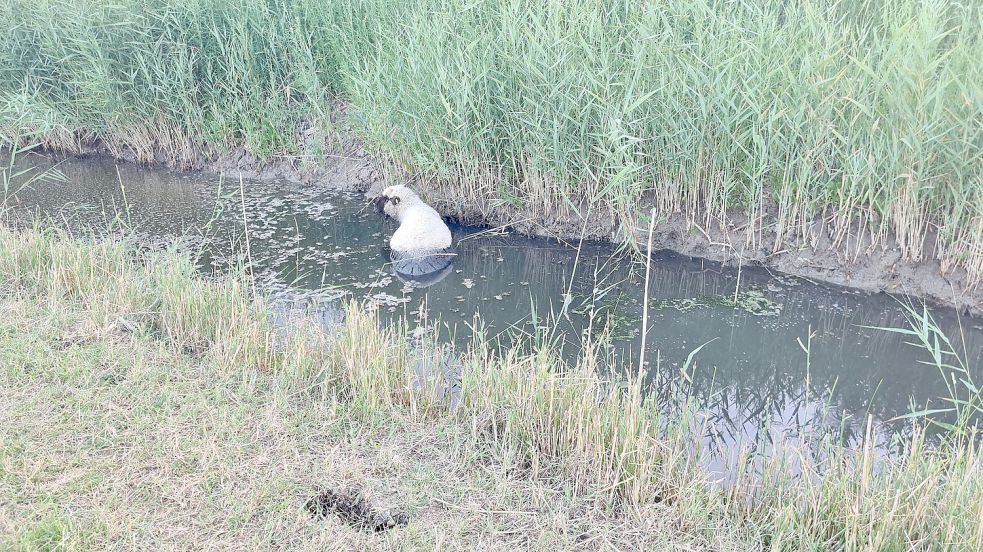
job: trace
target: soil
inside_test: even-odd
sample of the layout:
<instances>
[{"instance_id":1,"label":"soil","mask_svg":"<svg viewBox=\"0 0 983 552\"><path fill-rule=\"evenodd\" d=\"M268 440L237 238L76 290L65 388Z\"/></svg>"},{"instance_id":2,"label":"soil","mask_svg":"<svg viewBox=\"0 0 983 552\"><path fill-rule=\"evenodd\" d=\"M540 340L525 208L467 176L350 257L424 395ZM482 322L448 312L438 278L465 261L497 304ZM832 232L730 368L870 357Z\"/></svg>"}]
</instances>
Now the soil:
<instances>
[{"instance_id":1,"label":"soil","mask_svg":"<svg viewBox=\"0 0 983 552\"><path fill-rule=\"evenodd\" d=\"M983 285L972 286L966 272L959 267L945 271L929 250L921 261L906 260L894 239L890 237L873 246L863 239L848 241L846 248L835 244L819 218L809 224L809 240L792 240L810 245L788 245L774 253L775 233L765 228L752 247L745 244L746 214L735 209L726 221L700 226L682 213L657 221L652 234L652 250L664 249L733 266L756 266L811 280L835 284L874 293L900 294L954 308L964 314L983 316ZM263 161L239 147L223 154L203 152L190 169L252 179L282 179L292 182L332 189L362 192L373 198L387 185L407 183L416 188L445 217L458 223L495 226L523 234L564 239L619 240L613 216L596 214L585 221L575 216L556 215L549 218L530 210L492 203L491 199L468 197L454 191L460 188L421 174L412 175L384 156L372 154L346 125L344 109L340 107L335 123L334 148L319 160L282 156ZM112 150L96 142L85 148L83 154L114 154L123 160L136 161L136 154ZM649 238L647 226L634 229L635 242L644 250Z\"/></svg>"}]
</instances>

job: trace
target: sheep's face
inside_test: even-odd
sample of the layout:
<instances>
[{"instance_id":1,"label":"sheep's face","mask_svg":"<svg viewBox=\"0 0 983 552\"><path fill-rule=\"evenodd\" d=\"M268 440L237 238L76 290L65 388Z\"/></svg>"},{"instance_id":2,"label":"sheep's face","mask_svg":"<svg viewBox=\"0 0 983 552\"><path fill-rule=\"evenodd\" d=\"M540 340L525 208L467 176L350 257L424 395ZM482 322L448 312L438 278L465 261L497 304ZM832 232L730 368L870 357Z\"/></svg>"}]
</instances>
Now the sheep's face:
<instances>
[{"instance_id":1,"label":"sheep's face","mask_svg":"<svg viewBox=\"0 0 983 552\"><path fill-rule=\"evenodd\" d=\"M398 220L401 212L419 198L414 192L404 185L397 185L386 188L373 202L377 211Z\"/></svg>"}]
</instances>

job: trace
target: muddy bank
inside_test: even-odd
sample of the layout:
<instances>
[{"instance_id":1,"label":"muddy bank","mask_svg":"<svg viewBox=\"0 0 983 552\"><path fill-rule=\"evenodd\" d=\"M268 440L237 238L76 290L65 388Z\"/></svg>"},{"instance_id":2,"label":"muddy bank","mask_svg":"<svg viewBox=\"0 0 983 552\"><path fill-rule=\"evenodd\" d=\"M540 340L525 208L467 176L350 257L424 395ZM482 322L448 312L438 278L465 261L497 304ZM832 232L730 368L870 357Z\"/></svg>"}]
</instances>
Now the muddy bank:
<instances>
[{"instance_id":1,"label":"muddy bank","mask_svg":"<svg viewBox=\"0 0 983 552\"><path fill-rule=\"evenodd\" d=\"M978 316L983 315L983 289L969 287L966 271L957 267L944 273L938 260L911 261L904 258L893 236L873 247L868 240L856 240L845 248L836 246L826 230L822 220L811 221L808 226L810 239L816 246L805 246L788 243L778 253L762 244L774 244L775 232L766 228L756 246L746 246L742 221L744 213L733 213L729 223L701 228L689 222L681 215L656 225L653 237L653 247L669 249L692 256L705 258L733 266L758 266L812 280L831 283L874 293L884 292L905 295L956 308L959 312ZM647 239L647 229L636 229L636 236L641 243Z\"/></svg>"},{"instance_id":2,"label":"muddy bank","mask_svg":"<svg viewBox=\"0 0 983 552\"><path fill-rule=\"evenodd\" d=\"M836 284L873 293L885 292L905 295L958 309L962 313L983 316L983 286L971 287L966 271L958 267L945 271L928 248L922 261L914 262L904 258L893 236L873 246L860 230L837 244L820 218L800 226L800 234L783 238L783 248L775 253L776 232L767 226L756 229L749 241L747 214L736 210L728 214L728 220L703 224L682 213L657 220L652 233L652 249L665 249L734 266L757 266L812 280ZM626 231L618 228L614 215L604 210L590 214L588 222L570 212L547 215L497 200L477 186L457 186L423 174L411 174L382 155L373 154L340 119L327 143L326 153L319 156L279 156L262 161L240 147L224 153L203 150L189 163L176 167L174 162L160 154L148 159L147 153L115 148L96 141L69 153L85 155L110 155L123 160L226 175L227 178L278 179L329 189L358 191L372 197L388 184L408 182L419 190L444 216L461 223L496 226L524 234L572 240L581 239L621 241L628 232L642 249L647 247L649 227L644 225Z\"/></svg>"}]
</instances>

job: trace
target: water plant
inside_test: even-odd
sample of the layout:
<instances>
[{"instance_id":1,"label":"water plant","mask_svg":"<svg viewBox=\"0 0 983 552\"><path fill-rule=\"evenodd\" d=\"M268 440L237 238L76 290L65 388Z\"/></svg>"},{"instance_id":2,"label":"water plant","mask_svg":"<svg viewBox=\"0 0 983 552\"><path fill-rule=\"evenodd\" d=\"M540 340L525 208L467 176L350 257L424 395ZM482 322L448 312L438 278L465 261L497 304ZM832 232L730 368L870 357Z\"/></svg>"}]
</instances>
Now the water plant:
<instances>
[{"instance_id":1,"label":"water plant","mask_svg":"<svg viewBox=\"0 0 983 552\"><path fill-rule=\"evenodd\" d=\"M938 408L927 405L923 408L914 410L900 418L924 418L930 423L941 427L951 436L963 439L974 439L978 431L978 423L983 417L983 393L974 376L974 371L969 368L946 334L941 330L925 304L920 310L913 305L902 303L908 322L908 327L881 328L877 329L909 336L913 340L908 343L926 352L929 358L918 362L937 370L948 391L948 396L939 398L946 406ZM942 415L947 415L951 421L945 419Z\"/></svg>"},{"instance_id":2,"label":"water plant","mask_svg":"<svg viewBox=\"0 0 983 552\"><path fill-rule=\"evenodd\" d=\"M43 169L39 169L31 164L18 165L18 159L36 148L36 144L22 144L20 140L12 140L0 133L0 156L4 157L0 165L0 213L6 208L8 203L18 192L42 182L64 181L65 177L56 166Z\"/></svg>"}]
</instances>

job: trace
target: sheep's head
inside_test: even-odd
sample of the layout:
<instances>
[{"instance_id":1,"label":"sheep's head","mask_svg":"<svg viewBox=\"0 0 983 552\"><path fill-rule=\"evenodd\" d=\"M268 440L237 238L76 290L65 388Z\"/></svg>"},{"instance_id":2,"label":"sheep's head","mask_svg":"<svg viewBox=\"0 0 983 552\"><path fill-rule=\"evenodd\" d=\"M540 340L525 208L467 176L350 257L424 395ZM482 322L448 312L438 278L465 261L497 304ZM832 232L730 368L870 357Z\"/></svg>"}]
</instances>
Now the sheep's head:
<instances>
[{"instance_id":1,"label":"sheep's head","mask_svg":"<svg viewBox=\"0 0 983 552\"><path fill-rule=\"evenodd\" d=\"M401 212L406 208L419 200L418 196L409 188L404 185L395 185L387 188L378 196L373 200L376 210L398 220Z\"/></svg>"}]
</instances>

